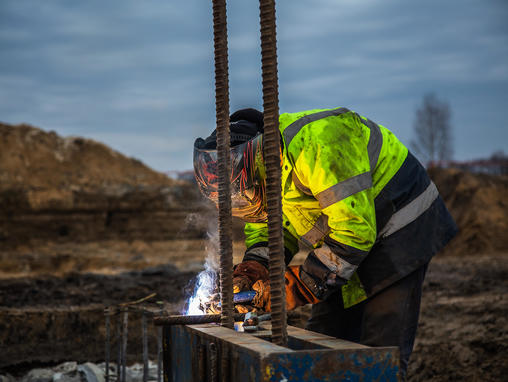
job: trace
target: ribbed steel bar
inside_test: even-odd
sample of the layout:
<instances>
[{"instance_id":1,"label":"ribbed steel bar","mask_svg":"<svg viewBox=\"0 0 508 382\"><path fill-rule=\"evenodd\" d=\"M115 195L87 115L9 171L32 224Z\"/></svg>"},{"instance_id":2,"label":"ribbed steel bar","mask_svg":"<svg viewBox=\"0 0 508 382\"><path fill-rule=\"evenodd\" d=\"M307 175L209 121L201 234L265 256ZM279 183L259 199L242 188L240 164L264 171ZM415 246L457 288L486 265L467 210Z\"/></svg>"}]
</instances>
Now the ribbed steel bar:
<instances>
[{"instance_id":1,"label":"ribbed steel bar","mask_svg":"<svg viewBox=\"0 0 508 382\"><path fill-rule=\"evenodd\" d=\"M128 314L129 314L127 310L126 309L123 313L122 332L122 358L121 363L122 361L121 370L121 382L125 382L126 380L126 371L127 355L127 351L128 329Z\"/></svg>"},{"instance_id":2,"label":"ribbed steel bar","mask_svg":"<svg viewBox=\"0 0 508 382\"><path fill-rule=\"evenodd\" d=\"M228 344L224 341L220 346L221 359L220 374L220 381L223 382L230 382L231 380L229 372L230 370L230 353Z\"/></svg>"},{"instance_id":3,"label":"ribbed steel bar","mask_svg":"<svg viewBox=\"0 0 508 382\"><path fill-rule=\"evenodd\" d=\"M109 307L108 307L104 309L105 319L105 382L109 382L110 378L109 368L110 360L110 314Z\"/></svg>"},{"instance_id":4,"label":"ribbed steel bar","mask_svg":"<svg viewBox=\"0 0 508 382\"><path fill-rule=\"evenodd\" d=\"M120 316L118 316L117 323L117 372L117 376L116 380L119 382L121 381L122 371L121 367L122 361L122 320Z\"/></svg>"},{"instance_id":5,"label":"ribbed steel bar","mask_svg":"<svg viewBox=\"0 0 508 382\"><path fill-rule=\"evenodd\" d=\"M143 311L142 316L142 336L143 358L143 382L148 382L149 372L148 348L147 323L147 315L145 311Z\"/></svg>"},{"instance_id":6,"label":"ribbed steel bar","mask_svg":"<svg viewBox=\"0 0 508 382\"><path fill-rule=\"evenodd\" d=\"M222 313L221 325L230 328L234 327L233 314L233 297L232 274L233 263L232 254L232 225L230 179L230 140L229 117L229 95L227 25L225 0L213 0L213 19L214 41L215 67L216 126L217 136L218 167L219 183L218 193L219 197L219 230L220 252L220 289Z\"/></svg>"},{"instance_id":7,"label":"ribbed steel bar","mask_svg":"<svg viewBox=\"0 0 508 382\"><path fill-rule=\"evenodd\" d=\"M158 326L157 331L157 382L162 382L162 374L163 354L163 328ZM160 308L159 312L162 316L163 310L163 303L160 301L156 303L158 304Z\"/></svg>"},{"instance_id":8,"label":"ribbed steel bar","mask_svg":"<svg viewBox=\"0 0 508 382\"><path fill-rule=\"evenodd\" d=\"M198 344L198 371L197 373L199 382L200 381L205 381L206 379L206 347L207 346L202 343L200 338L198 338L199 343Z\"/></svg>"},{"instance_id":9,"label":"ribbed steel bar","mask_svg":"<svg viewBox=\"0 0 508 382\"><path fill-rule=\"evenodd\" d=\"M208 347L209 352L209 374L210 382L217 382L217 375L218 377L217 368L217 347L215 343L211 342Z\"/></svg>"},{"instance_id":10,"label":"ribbed steel bar","mask_svg":"<svg viewBox=\"0 0 508 382\"><path fill-rule=\"evenodd\" d=\"M278 93L275 4L275 0L260 0L261 47L264 121L264 152L266 167L267 183L266 187L270 259L269 264L269 275L271 290L270 294L272 315L272 342L283 346L287 345L287 329L284 276L285 267L284 260L284 251L282 235L281 177L281 168Z\"/></svg>"},{"instance_id":11,"label":"ribbed steel bar","mask_svg":"<svg viewBox=\"0 0 508 382\"><path fill-rule=\"evenodd\" d=\"M221 314L210 314L208 315L180 315L158 316L154 317L154 325L188 325L210 323L217 323L221 321ZM245 313L233 313L232 318L236 321L243 321L245 317Z\"/></svg>"}]
</instances>

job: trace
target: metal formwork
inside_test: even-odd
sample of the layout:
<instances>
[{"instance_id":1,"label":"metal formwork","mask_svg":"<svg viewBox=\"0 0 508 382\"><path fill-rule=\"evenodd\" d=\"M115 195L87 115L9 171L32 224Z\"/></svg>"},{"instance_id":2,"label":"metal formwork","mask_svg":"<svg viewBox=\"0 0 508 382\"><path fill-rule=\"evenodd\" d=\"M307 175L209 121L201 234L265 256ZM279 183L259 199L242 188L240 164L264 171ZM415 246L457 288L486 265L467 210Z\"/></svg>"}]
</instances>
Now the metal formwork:
<instances>
[{"instance_id":1,"label":"metal formwork","mask_svg":"<svg viewBox=\"0 0 508 382\"><path fill-rule=\"evenodd\" d=\"M373 348L294 327L288 325L288 347L277 346L266 340L270 335L270 331L261 331L256 334L241 333L215 324L199 324L197 325L166 325L163 330L164 352L164 381L197 381L201 382L230 381L363 381L398 381L399 363L399 352L397 347Z\"/></svg>"}]
</instances>

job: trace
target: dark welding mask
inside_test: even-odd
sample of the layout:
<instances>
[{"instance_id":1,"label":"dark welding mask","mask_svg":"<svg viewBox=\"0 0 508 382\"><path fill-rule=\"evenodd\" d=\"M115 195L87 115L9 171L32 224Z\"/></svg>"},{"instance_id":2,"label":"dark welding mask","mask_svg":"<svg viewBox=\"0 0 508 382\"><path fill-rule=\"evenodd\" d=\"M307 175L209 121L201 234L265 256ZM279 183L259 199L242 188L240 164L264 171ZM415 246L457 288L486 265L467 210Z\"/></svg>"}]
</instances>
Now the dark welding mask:
<instances>
[{"instance_id":1,"label":"dark welding mask","mask_svg":"<svg viewBox=\"0 0 508 382\"><path fill-rule=\"evenodd\" d=\"M266 178L263 154L263 138L262 129L256 123L244 120L230 122L231 137L230 135L231 146L230 150L231 164L230 186L231 192L232 214L247 222L265 222L267 218L265 184ZM211 200L218 206L218 162L214 131L211 136L205 139L198 138L194 145L194 171L199 188L203 195Z\"/></svg>"}]
</instances>

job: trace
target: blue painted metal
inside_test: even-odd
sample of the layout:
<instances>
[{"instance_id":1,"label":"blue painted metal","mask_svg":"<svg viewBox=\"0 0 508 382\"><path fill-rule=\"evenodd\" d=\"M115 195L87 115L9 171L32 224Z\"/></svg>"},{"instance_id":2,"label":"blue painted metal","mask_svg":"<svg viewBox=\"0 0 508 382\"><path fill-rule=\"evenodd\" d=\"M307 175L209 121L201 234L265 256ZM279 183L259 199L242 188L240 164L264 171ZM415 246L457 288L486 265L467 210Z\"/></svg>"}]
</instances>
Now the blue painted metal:
<instances>
[{"instance_id":1,"label":"blue painted metal","mask_svg":"<svg viewBox=\"0 0 508 382\"><path fill-rule=\"evenodd\" d=\"M240 303L249 302L253 300L256 294L256 292L254 291L244 291L242 292L234 293L233 300L235 304Z\"/></svg>"},{"instance_id":2,"label":"blue painted metal","mask_svg":"<svg viewBox=\"0 0 508 382\"><path fill-rule=\"evenodd\" d=\"M218 381L251 381L255 382L282 381L349 381L354 382L381 381L385 382L398 381L399 361L398 349L394 347L373 348L293 327L288 326L288 348L275 345L259 336L238 332L213 324L179 325L165 327L164 349L165 353L165 382L176 381L209 381L211 369L216 368ZM228 362L219 362L212 364L209 349L210 343L214 343L217 350L214 360L221 359L225 345L228 349Z\"/></svg>"}]
</instances>

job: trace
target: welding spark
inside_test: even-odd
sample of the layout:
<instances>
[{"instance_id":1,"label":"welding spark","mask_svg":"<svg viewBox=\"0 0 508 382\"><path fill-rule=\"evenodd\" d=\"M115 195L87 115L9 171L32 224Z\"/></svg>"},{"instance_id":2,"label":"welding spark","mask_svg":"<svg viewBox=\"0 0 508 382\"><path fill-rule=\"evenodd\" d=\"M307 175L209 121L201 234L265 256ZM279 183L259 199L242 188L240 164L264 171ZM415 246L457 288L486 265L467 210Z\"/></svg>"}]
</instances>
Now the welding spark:
<instances>
[{"instance_id":1,"label":"welding spark","mask_svg":"<svg viewBox=\"0 0 508 382\"><path fill-rule=\"evenodd\" d=\"M212 269L206 269L198 275L196 284L193 296L189 300L186 315L202 315L207 313L205 310L206 303L212 300L216 294L217 280L217 273Z\"/></svg>"}]
</instances>

